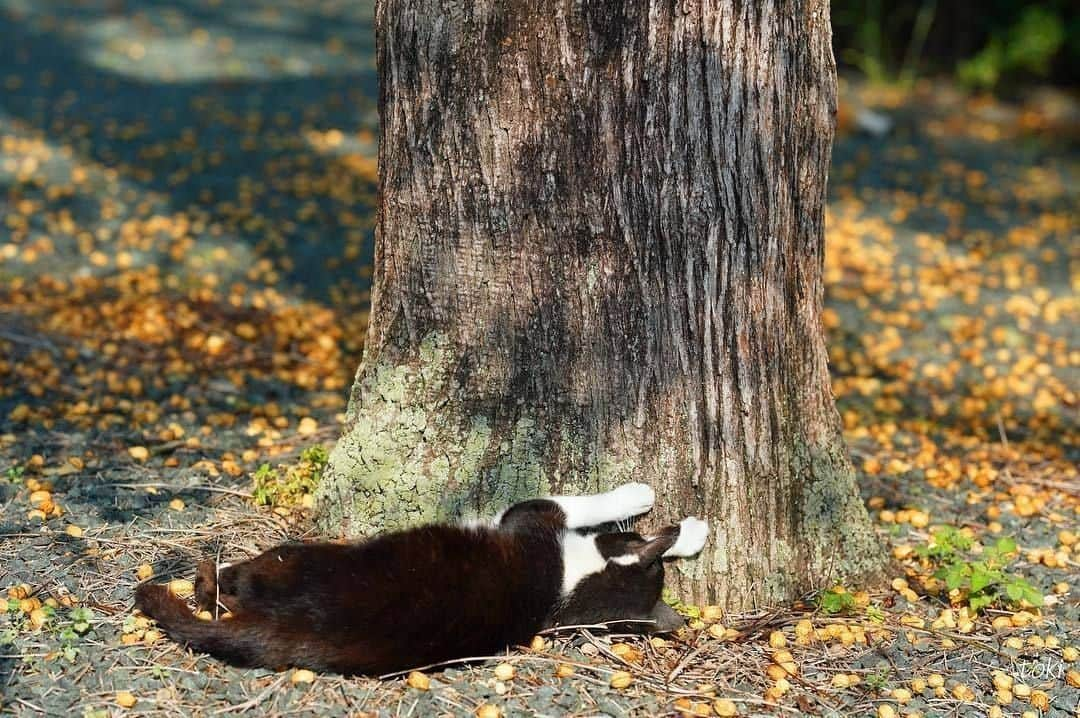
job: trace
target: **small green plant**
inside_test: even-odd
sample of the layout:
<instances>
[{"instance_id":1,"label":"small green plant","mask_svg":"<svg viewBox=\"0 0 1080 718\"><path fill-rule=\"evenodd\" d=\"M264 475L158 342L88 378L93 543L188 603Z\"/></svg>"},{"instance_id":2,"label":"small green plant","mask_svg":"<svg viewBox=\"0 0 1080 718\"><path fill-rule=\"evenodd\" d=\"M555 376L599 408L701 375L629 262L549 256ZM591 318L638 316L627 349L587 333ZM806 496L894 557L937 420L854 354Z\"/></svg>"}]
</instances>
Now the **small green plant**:
<instances>
[{"instance_id":1,"label":"small green plant","mask_svg":"<svg viewBox=\"0 0 1080 718\"><path fill-rule=\"evenodd\" d=\"M86 634L92 630L92 612L84 607L76 607L63 616L57 608L48 603L40 606L41 618L34 621L21 610L19 599L12 598L7 601L7 612L1 615L6 627L0 633L0 646L16 644L20 634L39 631L58 640L59 644L56 653L70 662L75 662L80 653L79 643Z\"/></svg>"},{"instance_id":2,"label":"small green plant","mask_svg":"<svg viewBox=\"0 0 1080 718\"><path fill-rule=\"evenodd\" d=\"M937 566L933 576L942 581L948 591L960 590L970 608L977 612L996 604L1012 607L1018 606L1024 601L1034 606L1041 606L1043 602L1042 594L1024 578L1007 572L1008 565L1017 550L1015 540L1009 537L1001 537L991 546L984 548L979 555L972 552L974 542L953 526L944 526L935 530L929 543L916 549L917 554Z\"/></svg>"},{"instance_id":3,"label":"small green plant","mask_svg":"<svg viewBox=\"0 0 1080 718\"><path fill-rule=\"evenodd\" d=\"M866 607L866 614L868 619L874 623L881 624L885 622L885 612L881 607L875 604L871 604Z\"/></svg>"},{"instance_id":4,"label":"small green plant","mask_svg":"<svg viewBox=\"0 0 1080 718\"><path fill-rule=\"evenodd\" d=\"M25 468L21 466L11 466L4 473L4 480L8 483L17 483L21 481L25 472Z\"/></svg>"},{"instance_id":5,"label":"small green plant","mask_svg":"<svg viewBox=\"0 0 1080 718\"><path fill-rule=\"evenodd\" d=\"M854 596L842 587L838 586L822 592L817 596L817 604L819 609L827 614L833 615L847 613L853 610L856 606L856 602Z\"/></svg>"},{"instance_id":6,"label":"small green plant","mask_svg":"<svg viewBox=\"0 0 1080 718\"><path fill-rule=\"evenodd\" d=\"M674 592L666 588L662 592L661 599L674 610L682 615L692 619L701 618L701 610L699 606L690 604L685 604L681 602Z\"/></svg>"},{"instance_id":7,"label":"small green plant","mask_svg":"<svg viewBox=\"0 0 1080 718\"><path fill-rule=\"evenodd\" d=\"M322 477L328 458L328 453L324 446L313 446L302 451L296 464L290 465L279 465L276 469L268 464L261 465L252 475L253 485L253 499L257 505L291 507L305 505L305 497L310 497Z\"/></svg>"},{"instance_id":8,"label":"small green plant","mask_svg":"<svg viewBox=\"0 0 1080 718\"><path fill-rule=\"evenodd\" d=\"M885 668L881 668L871 673L868 673L864 678L866 686L876 691L884 690L888 685L889 671Z\"/></svg>"}]
</instances>

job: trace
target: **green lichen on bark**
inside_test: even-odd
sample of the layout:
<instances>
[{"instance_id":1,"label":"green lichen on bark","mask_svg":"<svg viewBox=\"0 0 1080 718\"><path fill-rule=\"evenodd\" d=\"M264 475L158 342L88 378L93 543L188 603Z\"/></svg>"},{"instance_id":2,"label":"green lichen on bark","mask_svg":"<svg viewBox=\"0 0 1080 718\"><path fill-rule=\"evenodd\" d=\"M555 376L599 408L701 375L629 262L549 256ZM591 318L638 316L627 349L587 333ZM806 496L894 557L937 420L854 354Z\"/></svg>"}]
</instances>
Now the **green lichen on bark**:
<instances>
[{"instance_id":1,"label":"green lichen on bark","mask_svg":"<svg viewBox=\"0 0 1080 718\"><path fill-rule=\"evenodd\" d=\"M805 537L810 563L810 575L819 581L845 581L864 583L878 580L887 566L887 554L876 534L858 491L856 479L842 442L838 441L836 445L827 448L813 447L800 443L795 448L796 467L802 481L801 502L798 515L801 523L801 535Z\"/></svg>"},{"instance_id":2,"label":"green lichen on bark","mask_svg":"<svg viewBox=\"0 0 1080 718\"><path fill-rule=\"evenodd\" d=\"M316 498L319 528L328 535L364 536L428 522L494 514L516 501L559 491L568 492L599 491L633 479L638 465L633 459L600 452L566 422L558 423L523 410L502 429L488 416L472 413L452 375L456 360L450 341L434 332L423 338L414 361L364 367L347 414L346 430L334 448ZM557 434L561 457L551 457L553 439ZM558 471L562 463L581 467L581 471Z\"/></svg>"}]
</instances>

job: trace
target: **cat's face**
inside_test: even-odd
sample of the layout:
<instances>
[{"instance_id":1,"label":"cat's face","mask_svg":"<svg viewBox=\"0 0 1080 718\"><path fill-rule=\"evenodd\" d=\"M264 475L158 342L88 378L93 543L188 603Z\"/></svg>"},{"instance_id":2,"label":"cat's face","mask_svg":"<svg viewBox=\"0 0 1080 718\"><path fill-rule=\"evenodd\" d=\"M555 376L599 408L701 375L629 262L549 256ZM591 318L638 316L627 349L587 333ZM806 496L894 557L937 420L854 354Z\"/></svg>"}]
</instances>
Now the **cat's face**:
<instances>
[{"instance_id":1,"label":"cat's face","mask_svg":"<svg viewBox=\"0 0 1080 718\"><path fill-rule=\"evenodd\" d=\"M682 626L685 620L661 600L664 581L663 555L678 540L679 526L670 526L655 536L646 538L632 531L595 535L595 547L605 561L603 569L582 578L563 601L555 617L556 625L584 625L610 623L612 630L623 632L670 632Z\"/></svg>"}]
</instances>

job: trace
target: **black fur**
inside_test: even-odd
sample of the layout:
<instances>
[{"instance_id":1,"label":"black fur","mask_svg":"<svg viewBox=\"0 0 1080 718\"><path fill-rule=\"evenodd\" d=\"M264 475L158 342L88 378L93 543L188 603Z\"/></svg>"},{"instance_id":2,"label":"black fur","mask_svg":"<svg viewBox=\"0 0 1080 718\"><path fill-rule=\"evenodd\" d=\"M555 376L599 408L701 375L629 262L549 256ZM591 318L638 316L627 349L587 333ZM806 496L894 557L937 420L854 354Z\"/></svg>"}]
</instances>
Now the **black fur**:
<instances>
[{"instance_id":1,"label":"black fur","mask_svg":"<svg viewBox=\"0 0 1080 718\"><path fill-rule=\"evenodd\" d=\"M496 527L427 526L350 544L321 543L285 544L217 573L213 562L200 563L196 579L196 598L201 609L226 608L233 616L223 620L201 621L166 586L144 583L136 589L136 608L154 619L173 639L237 665L276 669L297 666L350 674L382 674L453 659L490 655L511 645L527 643L537 632L551 626L638 619L630 628L670 630L682 621L659 600L664 578L660 556L678 537L678 526L668 528L653 542L631 533L599 535L596 543L604 557L637 553L642 560L628 567L609 562L603 571L585 578L568 597L562 596L562 541L566 519L557 503L540 499L511 506Z\"/></svg>"}]
</instances>

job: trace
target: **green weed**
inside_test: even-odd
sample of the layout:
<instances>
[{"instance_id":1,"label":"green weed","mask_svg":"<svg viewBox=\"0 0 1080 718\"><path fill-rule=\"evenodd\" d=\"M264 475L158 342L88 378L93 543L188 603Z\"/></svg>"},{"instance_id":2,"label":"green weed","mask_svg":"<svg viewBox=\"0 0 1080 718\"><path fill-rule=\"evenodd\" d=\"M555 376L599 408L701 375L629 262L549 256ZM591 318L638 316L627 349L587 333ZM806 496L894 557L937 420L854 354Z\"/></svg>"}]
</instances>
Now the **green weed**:
<instances>
[{"instance_id":1,"label":"green weed","mask_svg":"<svg viewBox=\"0 0 1080 718\"><path fill-rule=\"evenodd\" d=\"M305 507L321 478L328 459L328 452L324 446L313 446L304 450L294 465L279 465L275 468L263 463L252 475L253 485L253 499L257 505L280 507Z\"/></svg>"},{"instance_id":2,"label":"green weed","mask_svg":"<svg viewBox=\"0 0 1080 718\"><path fill-rule=\"evenodd\" d=\"M991 606L1018 607L1025 601L1034 606L1042 606L1043 595L1025 579L1006 570L1017 551L1016 541L1008 537L999 538L994 545L983 548L978 554L974 550L974 542L953 526L944 526L935 530L929 543L916 549L917 554L935 565L934 577L942 581L948 591L960 590L970 609L977 612Z\"/></svg>"}]
</instances>

